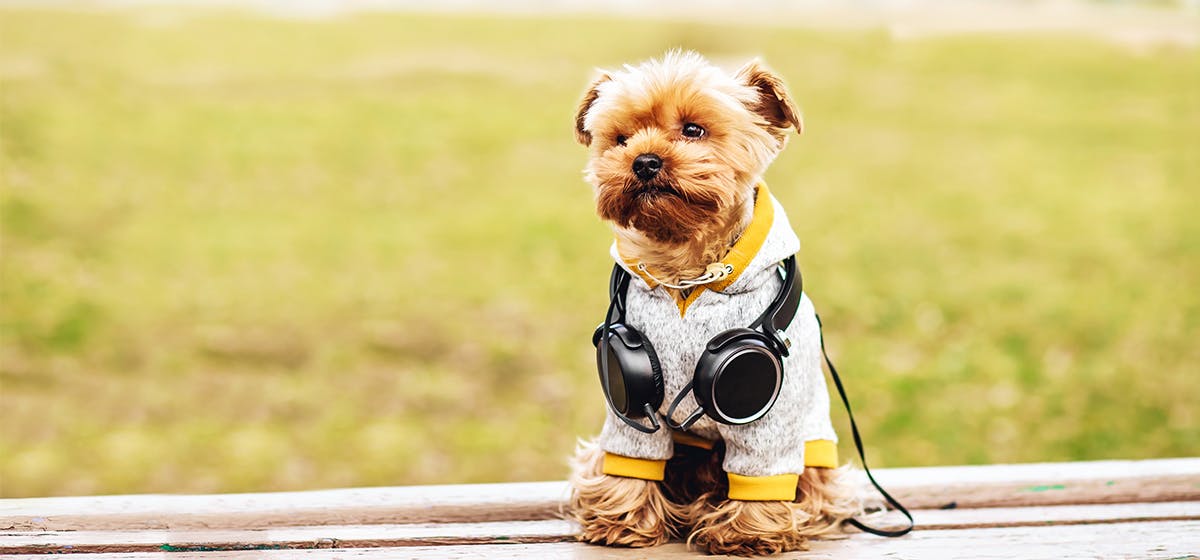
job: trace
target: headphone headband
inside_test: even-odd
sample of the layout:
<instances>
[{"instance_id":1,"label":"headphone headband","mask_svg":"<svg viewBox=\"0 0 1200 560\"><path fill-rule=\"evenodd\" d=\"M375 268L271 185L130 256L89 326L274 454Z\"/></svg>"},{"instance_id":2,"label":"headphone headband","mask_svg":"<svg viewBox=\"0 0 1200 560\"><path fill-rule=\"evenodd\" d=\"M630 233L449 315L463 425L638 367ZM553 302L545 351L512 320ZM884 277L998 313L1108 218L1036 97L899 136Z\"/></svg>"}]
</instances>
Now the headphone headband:
<instances>
[{"instance_id":1,"label":"headphone headband","mask_svg":"<svg viewBox=\"0 0 1200 560\"><path fill-rule=\"evenodd\" d=\"M778 344L778 348L783 356L788 356L790 343L782 333L790 325L795 316L803 290L803 282L796 263L796 258L793 254L780 263L780 272L784 283L779 292L765 311L749 327L756 330L761 326L767 335Z\"/></svg>"},{"instance_id":2,"label":"headphone headband","mask_svg":"<svg viewBox=\"0 0 1200 560\"><path fill-rule=\"evenodd\" d=\"M625 321L626 297L628 286L631 280L631 275L623 268L618 264L614 264L610 279L609 294L612 307L609 314L606 318L609 323L622 323Z\"/></svg>"}]
</instances>

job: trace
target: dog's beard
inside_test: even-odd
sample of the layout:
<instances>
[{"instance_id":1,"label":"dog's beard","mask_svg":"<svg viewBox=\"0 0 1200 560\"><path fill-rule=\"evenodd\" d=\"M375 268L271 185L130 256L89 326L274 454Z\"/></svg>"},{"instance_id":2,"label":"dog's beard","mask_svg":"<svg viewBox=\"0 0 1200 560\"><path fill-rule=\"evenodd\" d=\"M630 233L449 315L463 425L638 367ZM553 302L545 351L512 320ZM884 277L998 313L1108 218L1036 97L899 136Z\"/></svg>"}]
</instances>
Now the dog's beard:
<instances>
[{"instance_id":1,"label":"dog's beard","mask_svg":"<svg viewBox=\"0 0 1200 560\"><path fill-rule=\"evenodd\" d=\"M601 179L597 194L597 211L601 217L623 228L637 230L656 242L666 244L679 244L695 239L698 234L718 223L720 214L733 205L736 198L736 183L733 172L718 165L697 162L692 164L673 164L671 170L650 181L640 181L627 173L615 174L607 177L597 176Z\"/></svg>"}]
</instances>

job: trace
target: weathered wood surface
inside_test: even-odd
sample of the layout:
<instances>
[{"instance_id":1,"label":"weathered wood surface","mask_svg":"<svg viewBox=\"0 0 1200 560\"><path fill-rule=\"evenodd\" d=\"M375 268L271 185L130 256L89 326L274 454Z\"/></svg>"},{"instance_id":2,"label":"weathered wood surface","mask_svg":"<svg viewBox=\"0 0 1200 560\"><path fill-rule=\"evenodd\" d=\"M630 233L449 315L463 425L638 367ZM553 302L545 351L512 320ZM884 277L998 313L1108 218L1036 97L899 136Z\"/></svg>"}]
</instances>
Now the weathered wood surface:
<instances>
[{"instance_id":1,"label":"weathered wood surface","mask_svg":"<svg viewBox=\"0 0 1200 560\"><path fill-rule=\"evenodd\" d=\"M576 527L558 518L567 489L563 483L440 486L201 496L123 496L0 500L0 556L73 552L88 560L176 556L181 553L200 558L539 558L561 556L576 558L671 558L691 555L680 544L645 550L620 550L573 543ZM842 540L814 542L812 551L786 557L992 558L1148 557L1183 558L1200 552L1200 459L879 470L877 478L913 508L918 530L903 539L887 539L851 532ZM903 520L894 512L873 517L874 525L899 525Z\"/></svg>"},{"instance_id":2,"label":"weathered wood surface","mask_svg":"<svg viewBox=\"0 0 1200 560\"><path fill-rule=\"evenodd\" d=\"M0 500L0 527L24 530L234 529L288 526L495 522L558 518L568 491L564 482L525 483L373 488L277 493L215 495L146 495L21 499ZM1200 458L1152 460L892 469L878 469L876 479L911 509L1002 507L1179 501L1200 501Z\"/></svg>"},{"instance_id":3,"label":"weathered wood surface","mask_svg":"<svg viewBox=\"0 0 1200 560\"><path fill-rule=\"evenodd\" d=\"M570 522L559 520L476 523L284 527L268 529L222 530L189 529L185 530L103 531L0 531L0 554L63 552L128 552L281 549L336 548L390 548L446 545L552 543L573 541L577 528ZM1077 525L1164 521L1200 521L1200 502L1163 502L1165 503L936 510L917 510L913 512L917 527L920 531L1064 525ZM895 512L870 519L872 523L898 525L904 521Z\"/></svg>"},{"instance_id":4,"label":"weathered wood surface","mask_svg":"<svg viewBox=\"0 0 1200 560\"><path fill-rule=\"evenodd\" d=\"M885 558L899 560L955 559L1006 560L1017 558L1032 560L1056 560L1082 558L1131 558L1168 559L1195 558L1200 552L1200 522L1193 521L1123 523L1095 526L1087 525L918 531L900 539L887 539L865 535L834 541L812 541L810 551L782 554L771 558L806 559ZM571 543L429 546L402 548L336 548L330 549L191 552L186 557L198 560L228 560L250 558L269 560L305 560L480 559L497 560L550 558L588 560L674 559L700 557L681 544L675 543L649 549L618 549ZM179 557L161 552L130 552L81 555L81 560L146 560ZM5 560L39 560L43 555L15 555Z\"/></svg>"},{"instance_id":5,"label":"weathered wood surface","mask_svg":"<svg viewBox=\"0 0 1200 560\"><path fill-rule=\"evenodd\" d=\"M143 495L20 499L0 501L0 527L66 530L89 528L100 529L230 528L267 527L285 525L368 524L438 522L470 522L547 519L556 517L567 494L567 486L561 482L453 485L370 488L293 492L214 495Z\"/></svg>"}]
</instances>

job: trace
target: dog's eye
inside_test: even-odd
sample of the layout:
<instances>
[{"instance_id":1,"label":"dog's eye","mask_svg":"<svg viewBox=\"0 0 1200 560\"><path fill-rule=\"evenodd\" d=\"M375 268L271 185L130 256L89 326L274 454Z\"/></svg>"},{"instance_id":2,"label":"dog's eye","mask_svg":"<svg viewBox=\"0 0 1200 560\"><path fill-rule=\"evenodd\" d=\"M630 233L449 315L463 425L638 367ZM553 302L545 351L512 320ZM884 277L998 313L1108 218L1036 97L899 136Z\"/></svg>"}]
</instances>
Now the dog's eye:
<instances>
[{"instance_id":1,"label":"dog's eye","mask_svg":"<svg viewBox=\"0 0 1200 560\"><path fill-rule=\"evenodd\" d=\"M697 124L693 123L686 123L681 130L684 137L695 139L701 138L705 133L704 128Z\"/></svg>"},{"instance_id":2,"label":"dog's eye","mask_svg":"<svg viewBox=\"0 0 1200 560\"><path fill-rule=\"evenodd\" d=\"M622 146L626 145L627 137L623 135L619 135L617 136L616 136L615 140L617 144Z\"/></svg>"}]
</instances>

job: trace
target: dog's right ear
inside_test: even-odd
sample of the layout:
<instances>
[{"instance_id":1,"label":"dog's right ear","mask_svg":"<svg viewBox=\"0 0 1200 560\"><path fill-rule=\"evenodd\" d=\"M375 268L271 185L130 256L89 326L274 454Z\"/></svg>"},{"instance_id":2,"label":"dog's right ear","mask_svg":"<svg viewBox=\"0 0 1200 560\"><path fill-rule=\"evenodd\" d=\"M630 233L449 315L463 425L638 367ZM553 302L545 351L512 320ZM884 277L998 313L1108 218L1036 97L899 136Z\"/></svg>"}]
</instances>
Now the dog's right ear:
<instances>
[{"instance_id":1,"label":"dog's right ear","mask_svg":"<svg viewBox=\"0 0 1200 560\"><path fill-rule=\"evenodd\" d=\"M589 146L592 140L592 136L591 132L585 129L584 125L586 116L592 105L598 97L598 86L611 78L606 74L602 74L591 85L585 94L579 106L575 120L575 134L577 141L585 146Z\"/></svg>"},{"instance_id":2,"label":"dog's right ear","mask_svg":"<svg viewBox=\"0 0 1200 560\"><path fill-rule=\"evenodd\" d=\"M756 90L758 94L757 102L751 105L751 110L758 114L766 124L767 130L780 141L781 146L786 142L786 129L791 128L800 134L803 129L802 120L798 109L788 93L782 79L763 66L758 59L750 61L737 72L736 77L744 84Z\"/></svg>"}]
</instances>

